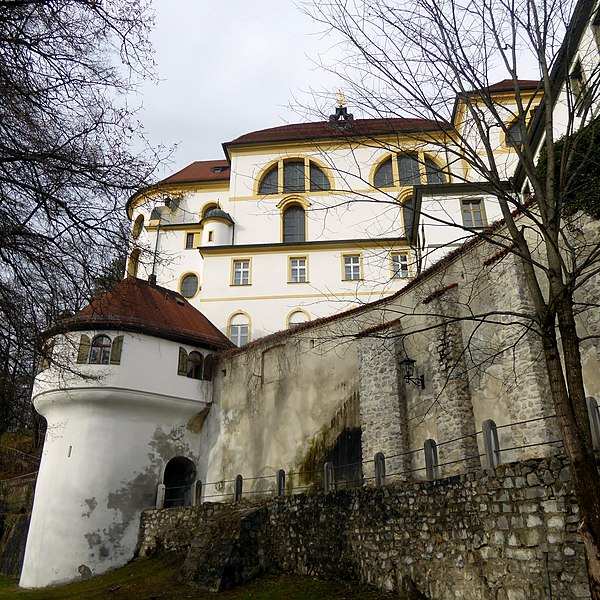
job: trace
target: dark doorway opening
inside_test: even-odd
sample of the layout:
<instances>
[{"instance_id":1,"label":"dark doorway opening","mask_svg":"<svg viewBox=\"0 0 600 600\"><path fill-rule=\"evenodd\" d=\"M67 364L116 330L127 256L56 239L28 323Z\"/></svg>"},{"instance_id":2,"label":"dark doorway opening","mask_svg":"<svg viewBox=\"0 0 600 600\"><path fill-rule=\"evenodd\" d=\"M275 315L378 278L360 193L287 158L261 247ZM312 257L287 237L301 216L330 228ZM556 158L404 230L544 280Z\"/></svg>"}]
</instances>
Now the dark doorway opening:
<instances>
[{"instance_id":1,"label":"dark doorway opening","mask_svg":"<svg viewBox=\"0 0 600 600\"><path fill-rule=\"evenodd\" d=\"M190 506L192 502L191 487L196 478L196 468L194 462L187 458L179 456L172 459L168 462L165 468L163 480L165 487L165 497L164 508L179 506Z\"/></svg>"}]
</instances>

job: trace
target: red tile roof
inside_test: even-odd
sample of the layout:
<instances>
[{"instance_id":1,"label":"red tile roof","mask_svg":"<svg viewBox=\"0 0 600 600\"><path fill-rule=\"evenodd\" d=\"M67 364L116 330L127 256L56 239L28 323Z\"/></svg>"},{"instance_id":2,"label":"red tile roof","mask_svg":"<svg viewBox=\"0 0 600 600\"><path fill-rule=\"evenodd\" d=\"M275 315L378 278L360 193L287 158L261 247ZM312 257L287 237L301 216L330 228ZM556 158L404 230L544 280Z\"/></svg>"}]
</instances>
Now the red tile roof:
<instances>
[{"instance_id":1,"label":"red tile roof","mask_svg":"<svg viewBox=\"0 0 600 600\"><path fill-rule=\"evenodd\" d=\"M111 329L133 331L185 343L202 345L219 350L233 347L232 342L212 324L209 320L178 293L158 286L153 286L144 280L129 277L117 284L109 291L72 317L62 320L46 334L49 335L66 331L79 331L87 329Z\"/></svg>"},{"instance_id":2,"label":"red tile roof","mask_svg":"<svg viewBox=\"0 0 600 600\"><path fill-rule=\"evenodd\" d=\"M481 90L481 91L502 92L515 92L515 83L513 79L505 79ZM518 80L520 90L528 90L540 88L541 84L539 80Z\"/></svg>"},{"instance_id":3,"label":"red tile roof","mask_svg":"<svg viewBox=\"0 0 600 600\"><path fill-rule=\"evenodd\" d=\"M383 118L379 119L359 119L351 121L333 122L326 121L292 124L261 130L245 134L223 145L226 147L241 144L247 144L263 142L278 142L311 139L318 139L339 138L388 134L406 134L444 129L450 126L445 122L426 119L408 118ZM341 124L349 125L349 128L341 127Z\"/></svg>"},{"instance_id":4,"label":"red tile roof","mask_svg":"<svg viewBox=\"0 0 600 600\"><path fill-rule=\"evenodd\" d=\"M184 183L208 181L227 181L230 177L230 167L227 160L211 160L209 161L196 161L158 183L160 184L171 183Z\"/></svg>"}]
</instances>

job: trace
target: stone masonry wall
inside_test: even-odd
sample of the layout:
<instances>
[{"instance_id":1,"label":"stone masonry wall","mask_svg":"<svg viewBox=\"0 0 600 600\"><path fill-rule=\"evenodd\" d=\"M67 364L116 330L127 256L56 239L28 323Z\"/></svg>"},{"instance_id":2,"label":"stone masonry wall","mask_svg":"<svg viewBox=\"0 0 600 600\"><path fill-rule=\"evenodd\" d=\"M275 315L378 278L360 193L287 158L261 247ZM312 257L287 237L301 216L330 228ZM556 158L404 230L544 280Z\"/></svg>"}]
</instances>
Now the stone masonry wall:
<instances>
[{"instance_id":1,"label":"stone masonry wall","mask_svg":"<svg viewBox=\"0 0 600 600\"><path fill-rule=\"evenodd\" d=\"M400 483L379 489L367 488L309 495L304 494L264 501L268 516L254 521L255 534L262 537L266 551L257 557L261 570L269 572L293 572L327 578L355 579L383 589L400 590L415 586L426 598L438 600L461 598L467 600L547 600L551 586L552 597L564 600L590 597L583 551L577 532L579 516L565 459L551 457L500 466L496 469L455 476L431 482ZM219 536L218 515L232 509L230 505L206 504L194 509L179 508L146 511L143 515L140 536L140 556L146 556L160 549L183 549L199 542L202 535Z\"/></svg>"},{"instance_id":2,"label":"stone masonry wall","mask_svg":"<svg viewBox=\"0 0 600 600\"><path fill-rule=\"evenodd\" d=\"M513 254L509 254L500 261L489 266L488 275L491 296L498 311L508 311L505 315L499 314L496 318L501 324L496 331L498 347L503 351L502 367L504 372L505 392L509 399L508 406L511 422L520 422L545 417L543 421L516 424L512 429L513 440L516 447L522 447L517 452L517 458L537 456L545 456L554 452L556 446L546 443L560 438L556 420L547 417L555 413L549 392L550 386L544 360L541 338L530 329L532 324L530 320L515 318L514 313L533 314L533 303L526 289L526 281L521 260Z\"/></svg>"},{"instance_id":3,"label":"stone masonry wall","mask_svg":"<svg viewBox=\"0 0 600 600\"><path fill-rule=\"evenodd\" d=\"M405 479L406 475L391 475L405 473L410 470L408 451L408 430L406 401L403 382L399 373L399 361L397 355L397 345L400 332L398 326L394 328L387 328L375 337L362 337L358 342L359 369L361 376L359 381L360 389L360 410L362 429L362 449L363 473L366 478L372 478L374 474L373 458L376 452L383 452L386 457L386 469L392 479Z\"/></svg>"},{"instance_id":4,"label":"stone masonry wall","mask_svg":"<svg viewBox=\"0 0 600 600\"><path fill-rule=\"evenodd\" d=\"M468 469L480 468L472 401L469 388L469 375L467 371L465 356L465 347L459 317L459 304L455 287L447 290L429 304L432 312L427 321L437 336L436 345L436 359L435 367L431 372L431 378L437 401L435 405L438 432L441 441L450 442L438 448L440 464L445 465L442 469L443 475L452 475Z\"/></svg>"}]
</instances>

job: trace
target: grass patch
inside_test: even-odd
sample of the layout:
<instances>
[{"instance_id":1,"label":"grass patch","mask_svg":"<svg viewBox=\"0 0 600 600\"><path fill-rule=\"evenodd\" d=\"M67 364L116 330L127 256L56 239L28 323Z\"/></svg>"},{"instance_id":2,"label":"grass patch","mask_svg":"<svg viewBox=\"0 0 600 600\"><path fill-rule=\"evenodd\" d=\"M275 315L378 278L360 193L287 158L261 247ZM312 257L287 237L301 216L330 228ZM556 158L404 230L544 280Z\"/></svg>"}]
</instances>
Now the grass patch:
<instances>
[{"instance_id":1,"label":"grass patch","mask_svg":"<svg viewBox=\"0 0 600 600\"><path fill-rule=\"evenodd\" d=\"M155 600L215 599L224 600L389 600L397 596L346 582L317 581L311 578L293 575L265 577L230 591L217 594L199 591L179 582L179 571L185 555L179 553L173 553L137 562L89 580L41 590L19 590L15 578L0 577L0 600L10 599L25 600L104 600L108 599Z\"/></svg>"}]
</instances>

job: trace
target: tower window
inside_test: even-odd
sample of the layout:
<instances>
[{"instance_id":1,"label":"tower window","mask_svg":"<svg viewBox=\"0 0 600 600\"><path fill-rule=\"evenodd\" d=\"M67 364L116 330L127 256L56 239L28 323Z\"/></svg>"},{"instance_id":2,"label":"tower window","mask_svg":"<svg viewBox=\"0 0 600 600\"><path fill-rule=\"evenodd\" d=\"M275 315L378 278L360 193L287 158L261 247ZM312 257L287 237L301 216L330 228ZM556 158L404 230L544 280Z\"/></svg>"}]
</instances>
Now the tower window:
<instances>
[{"instance_id":1,"label":"tower window","mask_svg":"<svg viewBox=\"0 0 600 600\"><path fill-rule=\"evenodd\" d=\"M100 335L94 338L91 345L89 359L89 364L100 364L107 365L109 364L112 341L108 336Z\"/></svg>"}]
</instances>

